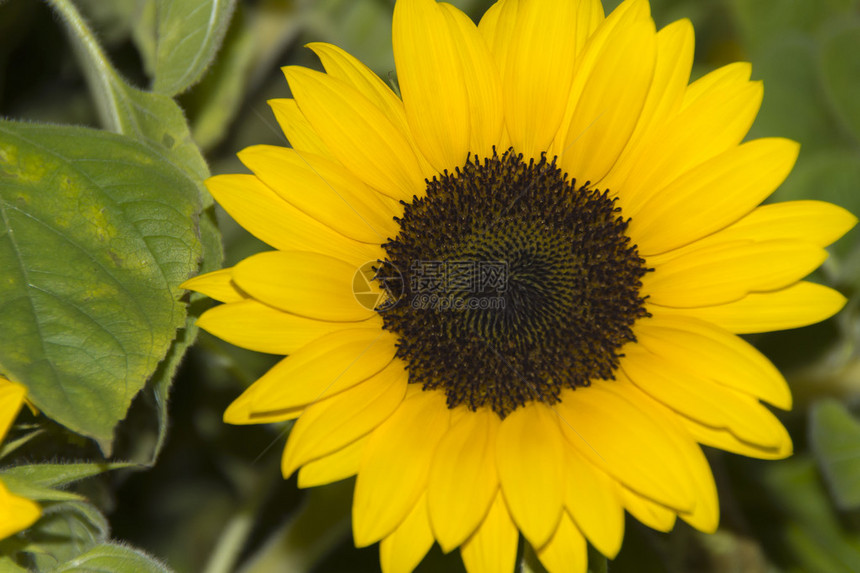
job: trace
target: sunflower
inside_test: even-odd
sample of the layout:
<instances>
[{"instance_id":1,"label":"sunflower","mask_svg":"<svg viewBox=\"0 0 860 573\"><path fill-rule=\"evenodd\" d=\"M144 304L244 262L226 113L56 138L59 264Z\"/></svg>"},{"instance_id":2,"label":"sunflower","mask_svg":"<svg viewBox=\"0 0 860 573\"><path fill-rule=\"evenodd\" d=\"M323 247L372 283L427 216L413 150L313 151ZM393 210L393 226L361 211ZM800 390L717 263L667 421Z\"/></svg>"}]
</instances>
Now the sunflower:
<instances>
[{"instance_id":1,"label":"sunflower","mask_svg":"<svg viewBox=\"0 0 860 573\"><path fill-rule=\"evenodd\" d=\"M330 44L311 44L326 72L290 66L284 69L293 97L269 102L292 147L254 146L238 154L253 174L219 175L206 182L214 197L239 223L275 249L184 284L223 303L201 315L198 326L240 347L287 356L237 398L223 416L231 425L295 421L281 461L285 478L297 471L300 488L356 476L352 528L357 547L380 542L381 568L388 573L413 570L435 541L445 553L458 548L468 572L513 571L520 532L550 572L585 571L587 542L612 559L622 544L625 511L655 530L670 531L678 517L705 533L715 531L719 517L716 488L700 444L759 458L784 458L792 453L791 437L766 405L789 410L793 402L786 382L772 364L737 334L795 328L836 314L846 300L831 288L800 280L824 262L827 246L856 223L853 215L827 202L801 201L758 206L789 175L799 145L778 137L743 142L764 94L746 62L728 65L689 83L694 41L691 23L683 19L656 31L647 0L628 0L606 17L599 0L500 0L475 24L456 8L431 0L397 0L392 21L398 94L349 54Z\"/></svg>"},{"instance_id":2,"label":"sunflower","mask_svg":"<svg viewBox=\"0 0 860 573\"><path fill-rule=\"evenodd\" d=\"M37 504L31 500L11 493L0 480L0 540L4 539L29 527L41 516L41 510ZM3 440L26 398L26 388L20 385L0 376L0 441Z\"/></svg>"}]
</instances>

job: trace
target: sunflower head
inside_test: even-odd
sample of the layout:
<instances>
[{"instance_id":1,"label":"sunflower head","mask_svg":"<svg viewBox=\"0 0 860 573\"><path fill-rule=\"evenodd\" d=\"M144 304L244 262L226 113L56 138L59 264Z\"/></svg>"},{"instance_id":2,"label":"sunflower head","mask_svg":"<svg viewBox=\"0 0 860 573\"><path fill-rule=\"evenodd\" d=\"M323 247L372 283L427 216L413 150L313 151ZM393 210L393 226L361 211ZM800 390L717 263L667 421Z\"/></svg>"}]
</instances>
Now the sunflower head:
<instances>
[{"instance_id":1,"label":"sunflower head","mask_svg":"<svg viewBox=\"0 0 860 573\"><path fill-rule=\"evenodd\" d=\"M227 422L241 424L296 420L282 458L285 477L298 470L302 488L356 476L352 527L357 546L380 542L381 568L388 573L413 570L435 541L445 552L459 549L468 572L513 571L520 533L551 573L586 570L586 540L609 558L621 548L625 511L651 527L667 532L679 517L702 531L714 531L719 517L716 489L701 444L763 459L789 456L792 440L768 407L791 408L789 387L771 363L737 335L804 326L836 314L846 300L830 288L801 280L826 258L825 248L857 222L841 208L814 200L759 206L787 176L797 156L798 144L779 138L743 141L761 104L762 86L750 80L749 64L730 64L690 83L694 31L685 19L657 31L645 0L628 0L607 16L598 0L500 0L476 24L454 7L431 0L397 0L392 38L400 96L351 55L329 44L312 44L326 71L284 68L293 97L269 102L292 147L255 146L239 154L253 175L218 175L207 182L212 194L237 221L275 249L185 284L224 303L201 315L199 326L237 345L287 356L243 393L224 414Z\"/></svg>"},{"instance_id":2,"label":"sunflower head","mask_svg":"<svg viewBox=\"0 0 860 573\"><path fill-rule=\"evenodd\" d=\"M510 148L501 157L471 158L453 173L444 172L428 182L426 194L405 206L403 215L395 219L400 233L383 245L387 257L375 279L386 285L406 274L398 304L379 308L385 328L398 336L397 357L405 362L410 383L444 391L450 409L465 403L473 412L486 406L502 417L531 401L556 404L562 390L613 378L619 363L619 348L636 339L630 327L647 312L639 292L646 267L625 232L627 224L609 193L578 185L544 156L527 162Z\"/></svg>"}]
</instances>

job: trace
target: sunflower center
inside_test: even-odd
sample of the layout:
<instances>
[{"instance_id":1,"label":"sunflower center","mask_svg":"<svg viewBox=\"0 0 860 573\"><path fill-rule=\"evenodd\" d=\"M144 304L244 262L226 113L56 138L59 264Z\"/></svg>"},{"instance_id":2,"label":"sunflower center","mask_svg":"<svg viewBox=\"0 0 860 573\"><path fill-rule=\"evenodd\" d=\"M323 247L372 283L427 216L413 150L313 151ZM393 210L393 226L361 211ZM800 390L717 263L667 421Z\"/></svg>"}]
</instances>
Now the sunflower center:
<instances>
[{"instance_id":1,"label":"sunflower center","mask_svg":"<svg viewBox=\"0 0 860 573\"><path fill-rule=\"evenodd\" d=\"M619 363L619 348L635 339L631 327L637 319L647 315L639 290L646 267L625 233L627 226L613 197L568 178L551 160L527 161L510 150L499 157L471 158L453 174L447 172L428 181L426 196L405 205L398 236L383 245L388 258L378 269L377 279L386 283L402 278L402 297L397 304L380 311L386 328L399 336L397 356L406 362L410 383L445 391L450 408L465 404L473 410L487 405L502 417L530 401L557 403L562 389L589 385L593 379L612 379Z\"/></svg>"}]
</instances>

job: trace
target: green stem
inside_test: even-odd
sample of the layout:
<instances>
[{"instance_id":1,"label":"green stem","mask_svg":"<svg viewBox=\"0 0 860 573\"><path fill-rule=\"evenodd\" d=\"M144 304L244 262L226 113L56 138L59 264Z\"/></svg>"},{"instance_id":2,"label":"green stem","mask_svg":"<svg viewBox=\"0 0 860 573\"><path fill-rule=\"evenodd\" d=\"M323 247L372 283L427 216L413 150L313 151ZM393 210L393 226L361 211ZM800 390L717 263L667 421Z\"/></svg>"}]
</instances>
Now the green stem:
<instances>
[{"instance_id":1,"label":"green stem","mask_svg":"<svg viewBox=\"0 0 860 573\"><path fill-rule=\"evenodd\" d=\"M277 531L272 535L256 554L252 555L238 573L268 573L272 571L288 571L292 573L305 573L311 570L326 556L349 537L350 529L350 506L353 484L352 479L322 487L318 487L308 491L306 503Z\"/></svg>"},{"instance_id":2,"label":"green stem","mask_svg":"<svg viewBox=\"0 0 860 573\"><path fill-rule=\"evenodd\" d=\"M280 480L280 475L270 467L265 467L259 474L251 487L243 488L246 493L245 500L240 508L228 522L222 531L217 541L205 567L202 573L229 573L236 570L236 564L241 553L245 548L250 534L263 505L269 498L275 483Z\"/></svg>"},{"instance_id":3,"label":"green stem","mask_svg":"<svg viewBox=\"0 0 860 573\"><path fill-rule=\"evenodd\" d=\"M233 571L239 555L243 549L253 526L257 508L246 507L233 517L227 524L215 545L215 550L211 555L203 573L228 573Z\"/></svg>"},{"instance_id":4,"label":"green stem","mask_svg":"<svg viewBox=\"0 0 860 573\"><path fill-rule=\"evenodd\" d=\"M63 20L84 73L91 93L96 102L100 119L105 129L119 133L123 131L121 113L114 86L118 78L96 38L71 0L46 0Z\"/></svg>"}]
</instances>

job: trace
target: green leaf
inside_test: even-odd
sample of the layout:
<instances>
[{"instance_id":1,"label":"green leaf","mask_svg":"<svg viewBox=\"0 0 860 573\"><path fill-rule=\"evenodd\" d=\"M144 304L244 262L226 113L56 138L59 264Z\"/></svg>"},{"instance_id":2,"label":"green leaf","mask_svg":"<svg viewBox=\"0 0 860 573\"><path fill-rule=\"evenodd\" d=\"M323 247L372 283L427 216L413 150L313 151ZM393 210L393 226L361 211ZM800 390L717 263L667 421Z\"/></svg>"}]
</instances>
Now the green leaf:
<instances>
[{"instance_id":1,"label":"green leaf","mask_svg":"<svg viewBox=\"0 0 860 573\"><path fill-rule=\"evenodd\" d=\"M830 148L846 139L840 130L837 118L829 110L826 94L821 84L820 63L816 44L805 35L785 31L783 36L776 38L761 49L756 56L753 69L755 78L763 80L765 93L761 109L751 130L751 137L786 137L801 142L803 156Z\"/></svg>"},{"instance_id":2,"label":"green leaf","mask_svg":"<svg viewBox=\"0 0 860 573\"><path fill-rule=\"evenodd\" d=\"M831 399L824 399L813 404L810 415L810 441L813 453L818 463L825 481L829 488L837 507L843 510L857 509L860 505L860 421L856 420L839 401Z\"/></svg>"},{"instance_id":3,"label":"green leaf","mask_svg":"<svg viewBox=\"0 0 860 573\"><path fill-rule=\"evenodd\" d=\"M0 446L0 460L1 460L29 442L44 433L44 429L36 428L14 439L5 439Z\"/></svg>"},{"instance_id":4,"label":"green leaf","mask_svg":"<svg viewBox=\"0 0 860 573\"><path fill-rule=\"evenodd\" d=\"M0 475L0 480L13 494L42 503L52 501L85 501L85 498L75 493L56 489L31 483L24 479L1 472Z\"/></svg>"},{"instance_id":5,"label":"green leaf","mask_svg":"<svg viewBox=\"0 0 860 573\"><path fill-rule=\"evenodd\" d=\"M3 470L1 474L4 479L13 478L24 481L33 486L57 488L112 470L133 467L135 464L125 463L71 463L69 464L40 464L20 465Z\"/></svg>"},{"instance_id":6,"label":"green leaf","mask_svg":"<svg viewBox=\"0 0 860 573\"><path fill-rule=\"evenodd\" d=\"M55 501L85 501L82 497L77 494L56 489L64 486L111 470L131 467L135 464L123 463L78 463L76 464L35 464L14 466L0 471L0 478L12 493L40 502Z\"/></svg>"},{"instance_id":7,"label":"green leaf","mask_svg":"<svg viewBox=\"0 0 860 573\"><path fill-rule=\"evenodd\" d=\"M16 564L10 557L6 556L0 556L0 571L3 571L5 573L29 573L28 570Z\"/></svg>"},{"instance_id":8,"label":"green leaf","mask_svg":"<svg viewBox=\"0 0 860 573\"><path fill-rule=\"evenodd\" d=\"M45 414L77 432L96 439L105 452L110 452L113 428L123 418L132 398L143 386L169 348L178 328L185 323L185 307L178 299L184 294L178 285L195 272L202 251L194 226L201 207L196 185L147 147L122 136L87 129L0 122L0 267L5 271L0 286L0 311L5 319L0 334L0 369L28 386L33 401Z\"/></svg>"},{"instance_id":9,"label":"green leaf","mask_svg":"<svg viewBox=\"0 0 860 573\"><path fill-rule=\"evenodd\" d=\"M174 341L166 357L159 366L149 383L155 399L158 423L158 434L150 463L154 464L160 453L165 441L168 427L168 393L176 372L186 351L195 342L198 332L196 321L204 309L212 305L208 298L198 293L192 293L190 297L189 313L184 328ZM223 258L223 248L214 213L214 206L210 206L201 216L199 223L200 238L203 251L202 262L199 270L201 274L220 269Z\"/></svg>"},{"instance_id":10,"label":"green leaf","mask_svg":"<svg viewBox=\"0 0 860 573\"><path fill-rule=\"evenodd\" d=\"M830 35L824 42L822 48L822 70L826 88L831 101L846 125L852 132L856 140L860 142L860 72L860 22L855 18L854 24Z\"/></svg>"},{"instance_id":11,"label":"green leaf","mask_svg":"<svg viewBox=\"0 0 860 573\"><path fill-rule=\"evenodd\" d=\"M151 77L155 77L157 44L156 35L156 22L157 0L137 0L138 8L138 12L135 19L132 24L132 39L137 49L144 67L144 71Z\"/></svg>"},{"instance_id":12,"label":"green leaf","mask_svg":"<svg viewBox=\"0 0 860 573\"><path fill-rule=\"evenodd\" d=\"M335 43L363 62L371 69L382 75L386 80L386 74L394 71L394 61L391 46L391 5L385 2L357 2L353 0L321 0L306 4L301 17L307 20L308 28L308 36L315 39Z\"/></svg>"},{"instance_id":13,"label":"green leaf","mask_svg":"<svg viewBox=\"0 0 860 573\"><path fill-rule=\"evenodd\" d=\"M112 85L116 98L120 128L116 131L136 138L146 143L164 160L169 161L184 171L189 178L199 184L209 176L208 167L190 133L184 114L177 104L169 97L139 90L117 80Z\"/></svg>"},{"instance_id":14,"label":"green leaf","mask_svg":"<svg viewBox=\"0 0 860 573\"><path fill-rule=\"evenodd\" d=\"M114 46L119 44L128 38L130 28L138 20L142 2L138 0L112 0L108 2L101 0L75 0L76 5L95 29L99 30L100 37L105 45Z\"/></svg>"},{"instance_id":15,"label":"green leaf","mask_svg":"<svg viewBox=\"0 0 860 573\"><path fill-rule=\"evenodd\" d=\"M771 199L775 201L784 201L806 199L814 199L835 203L854 213L860 213L860 193L857 193L857 183L860 179L860 163L857 151L843 150L832 150L825 152L801 156L795 169L782 186L776 190Z\"/></svg>"},{"instance_id":16,"label":"green leaf","mask_svg":"<svg viewBox=\"0 0 860 573\"><path fill-rule=\"evenodd\" d=\"M198 148L192 139L183 112L171 98L164 95L142 91L127 84L114 69L99 46L97 41L70 0L48 0L61 16L68 29L91 91L96 101L101 121L106 129L134 137L151 147L152 151L181 169L195 182L203 194L202 182L209 174L208 168Z\"/></svg>"},{"instance_id":17,"label":"green leaf","mask_svg":"<svg viewBox=\"0 0 860 573\"><path fill-rule=\"evenodd\" d=\"M811 35L823 24L835 15L847 14L852 11L856 0L824 0L808 1L786 0L730 0L730 5L748 46L754 49L781 37L790 31L799 31Z\"/></svg>"},{"instance_id":18,"label":"green leaf","mask_svg":"<svg viewBox=\"0 0 860 573\"><path fill-rule=\"evenodd\" d=\"M29 553L37 571L53 571L58 563L64 563L107 541L109 536L109 525L105 517L92 504L81 501L67 501L42 505L43 515L27 533L26 537L29 542L21 551Z\"/></svg>"},{"instance_id":19,"label":"green leaf","mask_svg":"<svg viewBox=\"0 0 860 573\"><path fill-rule=\"evenodd\" d=\"M818 478L816 468L809 458L799 457L769 465L766 472L765 482L770 493L788 518L779 532L787 549L801 562L801 571L820 571L825 572L860 571L860 550L857 539L848 535L842 528L838 518Z\"/></svg>"},{"instance_id":20,"label":"green leaf","mask_svg":"<svg viewBox=\"0 0 860 573\"><path fill-rule=\"evenodd\" d=\"M157 20L157 49L154 91L168 95L175 95L184 91L200 80L213 59L226 33L235 4L235 0L159 0Z\"/></svg>"},{"instance_id":21,"label":"green leaf","mask_svg":"<svg viewBox=\"0 0 860 573\"><path fill-rule=\"evenodd\" d=\"M183 100L194 117L191 127L194 138L204 150L212 149L227 133L247 93L253 90L251 79L253 68L262 59L259 55L261 26L271 21L262 17L250 18L246 17L247 8L240 3L235 10L230 28L224 40L220 55L198 87Z\"/></svg>"},{"instance_id":22,"label":"green leaf","mask_svg":"<svg viewBox=\"0 0 860 573\"><path fill-rule=\"evenodd\" d=\"M165 565L142 551L128 546L112 543L106 543L97 546L54 569L54 573L72 572L77 573L170 573L170 569Z\"/></svg>"}]
</instances>

